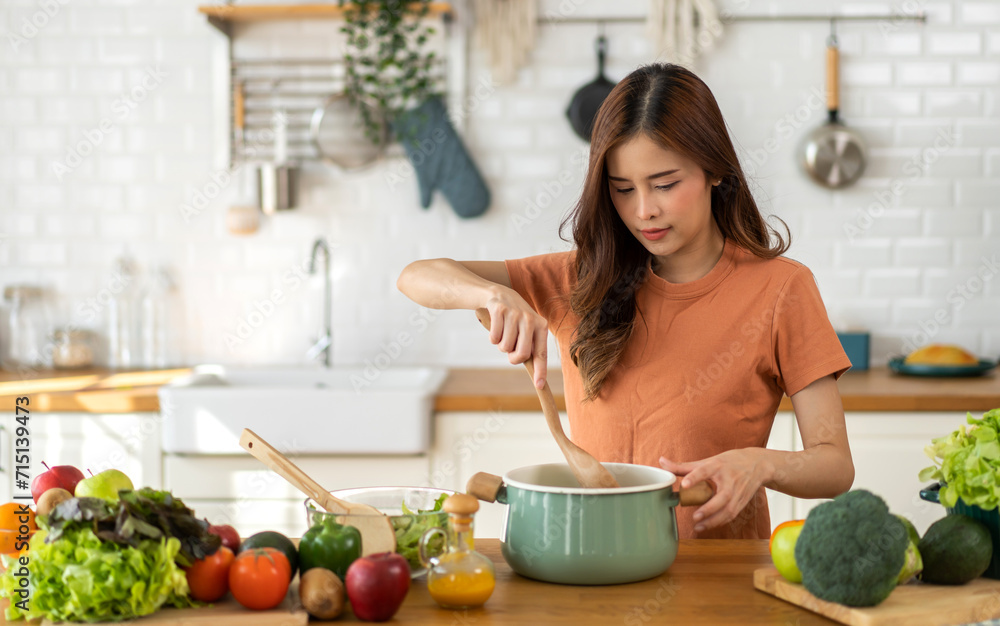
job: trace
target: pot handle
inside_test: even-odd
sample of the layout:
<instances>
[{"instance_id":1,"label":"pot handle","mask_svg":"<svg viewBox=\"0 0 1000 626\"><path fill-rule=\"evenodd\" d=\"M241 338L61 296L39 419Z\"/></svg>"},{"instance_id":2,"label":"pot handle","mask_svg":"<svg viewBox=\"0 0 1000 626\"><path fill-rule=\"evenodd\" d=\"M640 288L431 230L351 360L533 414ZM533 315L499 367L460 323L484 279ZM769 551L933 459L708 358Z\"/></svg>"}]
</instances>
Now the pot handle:
<instances>
[{"instance_id":1,"label":"pot handle","mask_svg":"<svg viewBox=\"0 0 1000 626\"><path fill-rule=\"evenodd\" d=\"M478 472L469 479L466 486L466 492L482 501L506 503L506 491L501 477L484 472Z\"/></svg>"},{"instance_id":2,"label":"pot handle","mask_svg":"<svg viewBox=\"0 0 1000 626\"><path fill-rule=\"evenodd\" d=\"M680 502L680 506L694 506L706 503L715 493L713 487L706 481L702 481L692 486L679 489L678 494Z\"/></svg>"},{"instance_id":3,"label":"pot handle","mask_svg":"<svg viewBox=\"0 0 1000 626\"><path fill-rule=\"evenodd\" d=\"M920 498L926 501L936 503L940 503L939 493L941 486L940 482L939 482L920 490Z\"/></svg>"}]
</instances>

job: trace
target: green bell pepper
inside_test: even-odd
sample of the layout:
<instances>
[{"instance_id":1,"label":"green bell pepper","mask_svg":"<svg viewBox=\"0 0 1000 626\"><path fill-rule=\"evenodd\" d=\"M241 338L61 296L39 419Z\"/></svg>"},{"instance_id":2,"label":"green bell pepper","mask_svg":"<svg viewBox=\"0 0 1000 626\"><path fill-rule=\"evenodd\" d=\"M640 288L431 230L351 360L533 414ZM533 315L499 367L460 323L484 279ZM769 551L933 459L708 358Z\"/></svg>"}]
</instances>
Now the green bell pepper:
<instances>
[{"instance_id":1,"label":"green bell pepper","mask_svg":"<svg viewBox=\"0 0 1000 626\"><path fill-rule=\"evenodd\" d=\"M337 523L331 515L314 525L302 536L299 546L300 567L303 573L314 567L321 567L334 572L344 581L349 566L362 555L362 541L360 533L355 527Z\"/></svg>"}]
</instances>

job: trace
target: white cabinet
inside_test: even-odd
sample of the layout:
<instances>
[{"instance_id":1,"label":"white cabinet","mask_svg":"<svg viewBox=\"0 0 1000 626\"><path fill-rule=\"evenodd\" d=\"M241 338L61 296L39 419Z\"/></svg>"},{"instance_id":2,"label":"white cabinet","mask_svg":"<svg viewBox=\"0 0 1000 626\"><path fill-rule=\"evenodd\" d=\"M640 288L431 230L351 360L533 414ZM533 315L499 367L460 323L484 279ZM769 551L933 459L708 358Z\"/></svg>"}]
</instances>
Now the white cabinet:
<instances>
[{"instance_id":1,"label":"white cabinet","mask_svg":"<svg viewBox=\"0 0 1000 626\"><path fill-rule=\"evenodd\" d=\"M922 485L917 478L920 469L932 464L923 451L933 438L948 434L965 421L965 414L952 413L852 412L845 417L856 471L853 488L867 489L883 497L892 511L910 518L921 533L946 512L938 505L922 501L918 495ZM519 466L565 461L549 432L542 414L533 412L445 412L436 414L435 445L432 453L430 482L434 486L461 491L472 474L482 471L500 475ZM772 528L785 521L804 518L810 509L825 500L799 499L771 490L766 490ZM799 451L803 448L793 412L779 412L775 418L767 448L788 451ZM497 537L503 525L503 505L483 503L477 518L477 537ZM564 428L569 432L565 414L561 414Z\"/></svg>"},{"instance_id":2,"label":"white cabinet","mask_svg":"<svg viewBox=\"0 0 1000 626\"><path fill-rule=\"evenodd\" d=\"M250 456L216 455L163 455L164 485L193 509L199 518L205 518L214 524L231 524L245 537L262 530L274 530L290 536L300 536L307 529L304 506L305 496L258 460ZM349 457L319 456L289 456L293 462L321 485L330 490L374 486L428 486L429 458L425 455L415 456L367 456Z\"/></svg>"},{"instance_id":3,"label":"white cabinet","mask_svg":"<svg viewBox=\"0 0 1000 626\"><path fill-rule=\"evenodd\" d=\"M847 414L847 429L856 471L853 489L867 489L885 499L891 511L908 517L922 534L931 523L946 514L942 506L924 501L919 497L919 490L927 484L919 482L918 475L921 469L933 464L923 451L935 438L947 435L966 422L966 413L896 412L852 412ZM801 518L820 501L800 501L796 515Z\"/></svg>"},{"instance_id":4,"label":"white cabinet","mask_svg":"<svg viewBox=\"0 0 1000 626\"><path fill-rule=\"evenodd\" d=\"M919 495L920 489L928 484L919 482L918 475L921 469L932 465L931 459L925 455L924 449L935 438L947 435L966 422L966 413L906 412L849 412L846 416L847 431L855 469L855 479L851 489L865 489L882 497L893 513L901 514L911 520L921 535L931 523L945 515L945 510L940 505L923 501ZM796 499L794 500L793 519L804 519L810 510L827 499ZM802 450L802 444L796 428L795 450Z\"/></svg>"},{"instance_id":5,"label":"white cabinet","mask_svg":"<svg viewBox=\"0 0 1000 626\"><path fill-rule=\"evenodd\" d=\"M32 479L46 469L42 464L75 466L88 476L110 468L119 469L129 476L136 487L146 486L161 487L160 438L159 415L155 413L114 414L64 413L31 413L29 419L30 475ZM2 463L3 474L0 495L5 501L11 498L14 477L11 460L14 449L16 426L13 413L3 414Z\"/></svg>"},{"instance_id":6,"label":"white cabinet","mask_svg":"<svg viewBox=\"0 0 1000 626\"><path fill-rule=\"evenodd\" d=\"M432 458L431 482L435 487L464 491L466 483L473 474L482 471L501 476L508 471L523 466L545 463L566 462L548 428L542 412L513 412L493 411L488 412L442 412L435 415L436 432ZM476 516L476 537L498 537L503 523L504 506L496 503L481 503L480 511ZM569 433L568 419L563 412L561 416L564 430Z\"/></svg>"},{"instance_id":7,"label":"white cabinet","mask_svg":"<svg viewBox=\"0 0 1000 626\"><path fill-rule=\"evenodd\" d=\"M778 412L775 417L767 444L767 448L776 450L787 451L795 450L798 442L798 434L796 430L794 413L788 412ZM766 489L767 500L772 531L776 526L785 521L795 519L794 512L794 498L785 494L770 489Z\"/></svg>"}]
</instances>

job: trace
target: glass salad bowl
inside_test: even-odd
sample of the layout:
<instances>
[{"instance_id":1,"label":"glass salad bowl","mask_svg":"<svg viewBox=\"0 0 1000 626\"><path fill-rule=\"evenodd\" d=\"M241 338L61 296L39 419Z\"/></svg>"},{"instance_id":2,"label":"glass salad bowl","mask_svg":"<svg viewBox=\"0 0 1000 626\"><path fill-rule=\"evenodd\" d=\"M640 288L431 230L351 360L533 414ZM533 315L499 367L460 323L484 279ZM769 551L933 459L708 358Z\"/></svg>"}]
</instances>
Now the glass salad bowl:
<instances>
[{"instance_id":1,"label":"glass salad bowl","mask_svg":"<svg viewBox=\"0 0 1000 626\"><path fill-rule=\"evenodd\" d=\"M396 534L397 546L395 550L409 561L412 579L426 573L426 568L419 562L418 543L424 532L431 527L446 528L448 516L441 508L446 497L457 492L441 489L417 487L371 487L339 490L330 492L333 496L349 502L371 505L388 516ZM351 525L351 518L358 515L340 515L324 511L312 498L305 500L306 520L308 528L330 516L335 518L338 523ZM440 535L434 538L440 545L432 541L430 553L435 554L445 549Z\"/></svg>"}]
</instances>

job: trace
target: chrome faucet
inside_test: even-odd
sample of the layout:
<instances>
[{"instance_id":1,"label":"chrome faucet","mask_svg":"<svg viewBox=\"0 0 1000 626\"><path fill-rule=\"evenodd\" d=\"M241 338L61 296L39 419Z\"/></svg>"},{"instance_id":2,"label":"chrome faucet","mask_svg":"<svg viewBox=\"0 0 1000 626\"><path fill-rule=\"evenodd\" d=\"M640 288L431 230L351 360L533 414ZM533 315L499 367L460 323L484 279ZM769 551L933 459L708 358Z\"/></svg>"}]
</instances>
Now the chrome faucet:
<instances>
[{"instance_id":1,"label":"chrome faucet","mask_svg":"<svg viewBox=\"0 0 1000 626\"><path fill-rule=\"evenodd\" d=\"M315 359L322 354L323 365L327 368L331 367L333 346L332 321L332 285L330 273L331 253L325 238L320 237L313 243L309 267L309 273L314 275L317 271L316 262L318 252L322 251L324 256L323 268L324 288L324 305L323 325L324 333L307 352L307 358L311 360Z\"/></svg>"}]
</instances>

